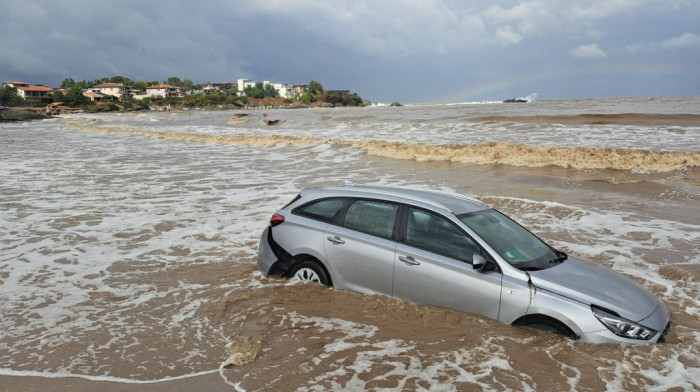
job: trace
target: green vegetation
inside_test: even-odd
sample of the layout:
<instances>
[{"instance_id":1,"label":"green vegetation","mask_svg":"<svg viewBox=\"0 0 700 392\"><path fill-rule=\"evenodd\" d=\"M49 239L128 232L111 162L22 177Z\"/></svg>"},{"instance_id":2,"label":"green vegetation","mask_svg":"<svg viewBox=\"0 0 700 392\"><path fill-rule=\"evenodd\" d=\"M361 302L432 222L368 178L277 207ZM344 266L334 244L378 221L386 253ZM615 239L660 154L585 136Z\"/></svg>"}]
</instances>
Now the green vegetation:
<instances>
[{"instance_id":1,"label":"green vegetation","mask_svg":"<svg viewBox=\"0 0 700 392\"><path fill-rule=\"evenodd\" d=\"M20 106L23 101L21 97L17 92L16 88L8 86L4 86L0 91L0 106L9 106L7 107L16 106Z\"/></svg>"},{"instance_id":2,"label":"green vegetation","mask_svg":"<svg viewBox=\"0 0 700 392\"><path fill-rule=\"evenodd\" d=\"M60 90L54 93L54 102L62 102L66 105L71 107L75 107L84 106L90 103L90 99L83 95L83 88L76 84L74 84L65 94Z\"/></svg>"},{"instance_id":3,"label":"green vegetation","mask_svg":"<svg viewBox=\"0 0 700 392\"><path fill-rule=\"evenodd\" d=\"M117 75L93 80L76 80L69 78L64 79L60 86L61 90L56 90L53 95L54 102L60 102L69 107L92 111L119 110L142 110L152 108L218 108L227 109L243 107L249 104L254 106L263 105L292 107L319 106L362 106L367 104L356 94L343 91L325 91L321 83L314 80L309 82L306 92L292 99L283 99L272 85L258 82L255 86L246 88L243 96L239 96L237 88L203 94L203 84L196 84L191 80L172 76L163 81L134 81L124 76ZM165 84L178 88L185 93L185 97L150 97L142 99L134 99L127 96L120 101L107 101L93 102L87 97L83 95L83 91L104 83L116 83L124 85L130 90L145 91L149 86ZM11 87L4 87L0 92L0 104L4 106L32 106L38 102L25 101L17 94L17 90Z\"/></svg>"},{"instance_id":4,"label":"green vegetation","mask_svg":"<svg viewBox=\"0 0 700 392\"><path fill-rule=\"evenodd\" d=\"M189 79L181 80L179 77L173 76L162 82L156 81L135 81L123 76L118 75L110 78L106 77L90 81L75 81L71 78L65 78L61 84L60 88L65 89L69 89L76 86L84 90L85 89L101 84L108 83L117 83L122 84L131 89L140 90L144 90L149 86L161 84L167 84L181 89L184 91L201 90L204 85L196 84Z\"/></svg>"},{"instance_id":5,"label":"green vegetation","mask_svg":"<svg viewBox=\"0 0 700 392\"><path fill-rule=\"evenodd\" d=\"M257 99L266 98L272 98L279 97L278 93L272 85L267 85L263 86L263 83L257 82L254 87L246 87L244 90L245 95L248 97Z\"/></svg>"},{"instance_id":6,"label":"green vegetation","mask_svg":"<svg viewBox=\"0 0 700 392\"><path fill-rule=\"evenodd\" d=\"M234 95L215 92L215 93L204 95L189 95L181 98L177 97L166 97L144 98L141 102L148 106L173 107L182 107L193 108L197 107L204 108L210 107L233 108L245 106L247 100L246 97L239 97Z\"/></svg>"},{"instance_id":7,"label":"green vegetation","mask_svg":"<svg viewBox=\"0 0 700 392\"><path fill-rule=\"evenodd\" d=\"M356 94L344 94L333 92L328 92L324 94L323 99L326 103L332 104L338 106L362 106L363 102L362 98Z\"/></svg>"},{"instance_id":8,"label":"green vegetation","mask_svg":"<svg viewBox=\"0 0 700 392\"><path fill-rule=\"evenodd\" d=\"M44 119L48 118L48 116L37 112L32 110L0 110L0 123L5 122L25 121L32 120Z\"/></svg>"}]
</instances>

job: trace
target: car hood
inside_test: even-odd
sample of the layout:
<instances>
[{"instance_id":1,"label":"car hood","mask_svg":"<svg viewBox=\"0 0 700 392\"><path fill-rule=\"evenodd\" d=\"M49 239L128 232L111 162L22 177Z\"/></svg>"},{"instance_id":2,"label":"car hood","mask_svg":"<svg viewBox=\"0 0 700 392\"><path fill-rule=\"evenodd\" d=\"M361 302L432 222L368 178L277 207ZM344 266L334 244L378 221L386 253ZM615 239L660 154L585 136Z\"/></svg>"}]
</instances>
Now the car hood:
<instances>
[{"instance_id":1,"label":"car hood","mask_svg":"<svg viewBox=\"0 0 700 392\"><path fill-rule=\"evenodd\" d=\"M596 305L613 311L626 319L637 322L652 314L659 304L658 300L646 289L629 278L610 269L571 257L559 265L548 269L529 273L533 284L537 287L591 305Z\"/></svg>"}]
</instances>

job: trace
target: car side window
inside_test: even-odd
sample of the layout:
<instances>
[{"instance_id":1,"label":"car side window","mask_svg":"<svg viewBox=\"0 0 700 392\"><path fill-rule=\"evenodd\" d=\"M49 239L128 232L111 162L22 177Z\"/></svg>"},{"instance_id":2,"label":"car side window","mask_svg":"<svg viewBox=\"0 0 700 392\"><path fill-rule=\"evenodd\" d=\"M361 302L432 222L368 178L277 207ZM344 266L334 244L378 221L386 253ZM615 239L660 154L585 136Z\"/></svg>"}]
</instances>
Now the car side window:
<instances>
[{"instance_id":1,"label":"car side window","mask_svg":"<svg viewBox=\"0 0 700 392\"><path fill-rule=\"evenodd\" d=\"M346 203L347 199L341 198L333 198L329 199L324 199L299 207L293 213L314 219L329 222L333 219L340 209L342 209Z\"/></svg>"},{"instance_id":2,"label":"car side window","mask_svg":"<svg viewBox=\"0 0 700 392\"><path fill-rule=\"evenodd\" d=\"M409 207L408 212L408 216L406 238L407 245L415 247L455 259L465 261L471 263L474 253L480 253L479 247L463 232L447 219L439 215L426 211Z\"/></svg>"},{"instance_id":3,"label":"car side window","mask_svg":"<svg viewBox=\"0 0 700 392\"><path fill-rule=\"evenodd\" d=\"M387 239L391 239L398 209L398 205L393 203L371 200L357 200L348 208L343 225L345 227Z\"/></svg>"}]
</instances>

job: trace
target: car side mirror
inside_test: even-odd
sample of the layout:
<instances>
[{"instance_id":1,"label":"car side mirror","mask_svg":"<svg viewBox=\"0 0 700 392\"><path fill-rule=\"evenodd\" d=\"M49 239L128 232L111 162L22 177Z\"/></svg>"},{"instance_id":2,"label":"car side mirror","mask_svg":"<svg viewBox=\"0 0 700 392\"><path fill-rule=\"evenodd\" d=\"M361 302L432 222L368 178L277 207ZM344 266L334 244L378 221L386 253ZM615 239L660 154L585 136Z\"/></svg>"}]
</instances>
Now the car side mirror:
<instances>
[{"instance_id":1,"label":"car side mirror","mask_svg":"<svg viewBox=\"0 0 700 392\"><path fill-rule=\"evenodd\" d=\"M473 269L478 270L482 269L486 263L485 259L482 255L478 253L474 253L472 257L472 263Z\"/></svg>"}]
</instances>

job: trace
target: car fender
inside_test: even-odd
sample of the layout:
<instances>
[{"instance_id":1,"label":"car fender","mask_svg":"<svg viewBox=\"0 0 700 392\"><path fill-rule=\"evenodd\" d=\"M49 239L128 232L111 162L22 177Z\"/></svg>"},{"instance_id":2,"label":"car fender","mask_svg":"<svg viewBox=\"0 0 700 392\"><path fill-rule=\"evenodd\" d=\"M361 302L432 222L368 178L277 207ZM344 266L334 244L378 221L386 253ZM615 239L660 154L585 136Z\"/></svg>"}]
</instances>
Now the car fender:
<instances>
[{"instance_id":1,"label":"car fender","mask_svg":"<svg viewBox=\"0 0 700 392\"><path fill-rule=\"evenodd\" d=\"M594 316L589 305L563 296L559 294L531 285L532 299L527 314L532 315L539 314L547 316L557 320L569 327L578 337L588 333L601 330L605 328Z\"/></svg>"},{"instance_id":2,"label":"car fender","mask_svg":"<svg viewBox=\"0 0 700 392\"><path fill-rule=\"evenodd\" d=\"M287 224L285 227L281 225L271 229L273 241L287 253L291 256L291 260L279 260L286 264L280 267L284 270L291 268L293 264L306 258L311 257L323 264L327 271L331 272L325 254L318 249L323 249L322 244L323 233L316 230L307 229L293 224Z\"/></svg>"}]
</instances>

